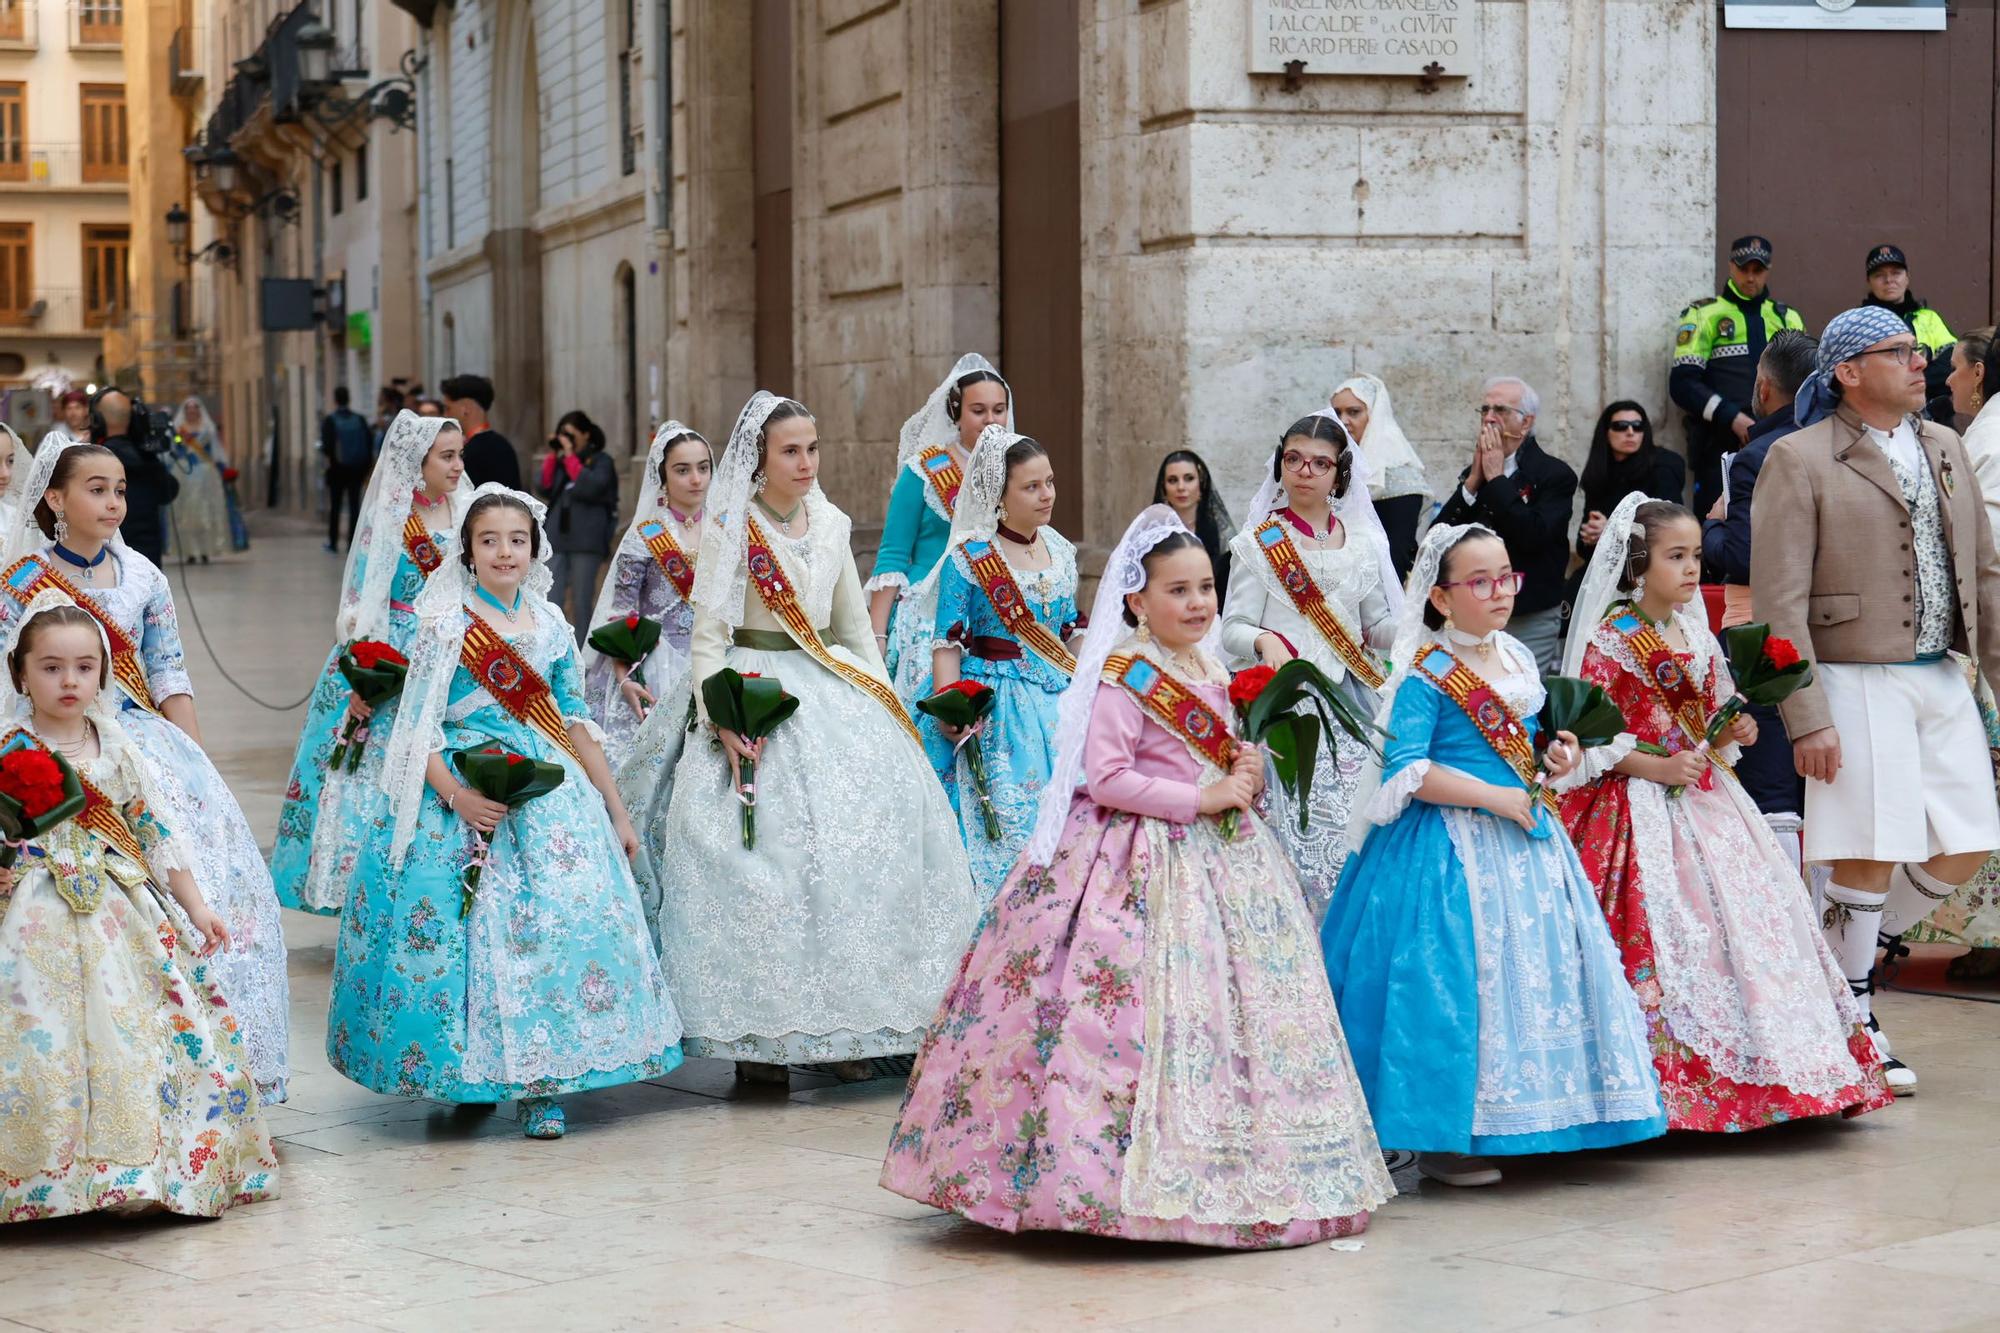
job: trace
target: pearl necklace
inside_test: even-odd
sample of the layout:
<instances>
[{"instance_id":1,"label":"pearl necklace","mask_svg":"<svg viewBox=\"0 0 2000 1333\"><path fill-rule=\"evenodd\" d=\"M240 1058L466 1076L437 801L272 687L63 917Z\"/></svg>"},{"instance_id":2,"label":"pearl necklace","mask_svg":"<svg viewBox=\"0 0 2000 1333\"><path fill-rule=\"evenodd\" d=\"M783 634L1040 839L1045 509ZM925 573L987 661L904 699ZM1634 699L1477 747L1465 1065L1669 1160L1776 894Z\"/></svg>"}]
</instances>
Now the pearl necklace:
<instances>
[{"instance_id":1,"label":"pearl necklace","mask_svg":"<svg viewBox=\"0 0 2000 1333\"><path fill-rule=\"evenodd\" d=\"M42 738L53 743L58 751L68 759L81 761L89 757L87 753L91 745L94 729L86 717L81 735L72 743L49 733L45 727L38 730Z\"/></svg>"}]
</instances>

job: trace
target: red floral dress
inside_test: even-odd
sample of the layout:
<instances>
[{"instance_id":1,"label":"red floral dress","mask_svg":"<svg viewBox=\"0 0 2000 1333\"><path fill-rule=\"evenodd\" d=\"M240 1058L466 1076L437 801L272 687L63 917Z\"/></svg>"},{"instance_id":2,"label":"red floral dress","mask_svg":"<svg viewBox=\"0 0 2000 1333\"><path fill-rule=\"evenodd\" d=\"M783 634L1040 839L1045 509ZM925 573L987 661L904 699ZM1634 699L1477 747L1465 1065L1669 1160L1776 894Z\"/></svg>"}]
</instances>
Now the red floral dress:
<instances>
[{"instance_id":1,"label":"red floral dress","mask_svg":"<svg viewBox=\"0 0 2000 1333\"><path fill-rule=\"evenodd\" d=\"M1632 748L1625 737L1588 758L1583 783L1562 797L1562 818L1598 896L1647 1020L1651 1047L1672 1129L1731 1133L1834 1112L1856 1115L1891 1103L1878 1058L1814 918L1807 889L1733 775L1718 763L1704 782L1671 794L1665 785L1607 770ZM1600 624L1583 658L1582 678L1603 686L1625 717L1630 737L1677 753L1691 745L1664 699L1648 682L1622 633ZM1691 651L1675 654L1713 712L1728 695L1726 665L1706 626L1687 614L1676 614Z\"/></svg>"}]
</instances>

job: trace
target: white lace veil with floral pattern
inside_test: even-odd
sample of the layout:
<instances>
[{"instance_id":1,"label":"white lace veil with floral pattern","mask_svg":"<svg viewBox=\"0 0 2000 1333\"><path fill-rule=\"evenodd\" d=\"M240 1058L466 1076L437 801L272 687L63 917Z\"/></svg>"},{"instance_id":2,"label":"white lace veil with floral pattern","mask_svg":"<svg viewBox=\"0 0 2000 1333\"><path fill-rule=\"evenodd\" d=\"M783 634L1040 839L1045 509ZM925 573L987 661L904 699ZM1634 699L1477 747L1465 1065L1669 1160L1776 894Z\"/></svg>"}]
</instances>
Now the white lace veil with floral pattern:
<instances>
[{"instance_id":1,"label":"white lace veil with floral pattern","mask_svg":"<svg viewBox=\"0 0 2000 1333\"><path fill-rule=\"evenodd\" d=\"M1396 575L1385 530L1373 506L1368 487L1362 483L1361 455L1344 424L1331 409L1320 409L1309 415L1326 418L1340 427L1348 449L1357 461L1344 494L1333 498L1330 507L1335 518L1351 532L1365 533L1377 562L1381 584L1393 616L1401 616L1404 603L1402 583ZM1271 465L1250 502L1242 530L1251 531L1285 503L1285 492L1276 472L1285 445L1281 438L1273 453Z\"/></svg>"},{"instance_id":2,"label":"white lace veil with floral pattern","mask_svg":"<svg viewBox=\"0 0 2000 1333\"><path fill-rule=\"evenodd\" d=\"M617 592L617 566L628 558L649 562L653 558L638 530L643 521L660 517L665 489L660 476L666 456L676 444L685 439L698 440L707 446L706 438L677 420L667 420L656 430L648 450L633 516L618 544L584 630L586 635L611 620ZM586 645L581 662L586 672L595 666L601 655ZM699 549L687 553L698 565ZM667 638L661 637L660 646L671 650Z\"/></svg>"},{"instance_id":3,"label":"white lace veil with floral pattern","mask_svg":"<svg viewBox=\"0 0 2000 1333\"><path fill-rule=\"evenodd\" d=\"M363 497L360 522L347 553L336 632L339 643L382 637L387 633L390 598L401 554L403 533L416 490L422 485L422 467L438 436L446 429L460 431L459 423L447 417L426 418L406 409L398 413L387 431ZM448 529L455 535L473 489L462 478L449 497ZM450 564L450 549L444 552Z\"/></svg>"}]
</instances>

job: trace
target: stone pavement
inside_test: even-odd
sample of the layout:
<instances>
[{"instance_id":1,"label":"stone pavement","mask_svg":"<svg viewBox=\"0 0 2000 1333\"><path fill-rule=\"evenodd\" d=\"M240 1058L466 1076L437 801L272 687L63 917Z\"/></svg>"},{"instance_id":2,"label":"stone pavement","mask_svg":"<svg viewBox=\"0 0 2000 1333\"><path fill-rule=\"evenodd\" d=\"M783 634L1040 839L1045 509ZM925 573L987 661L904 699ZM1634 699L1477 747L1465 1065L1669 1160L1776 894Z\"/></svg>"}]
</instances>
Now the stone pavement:
<instances>
[{"instance_id":1,"label":"stone pavement","mask_svg":"<svg viewBox=\"0 0 2000 1333\"><path fill-rule=\"evenodd\" d=\"M900 1089L892 1079L854 1086L795 1072L790 1091L737 1087L726 1064L696 1060L668 1079L568 1100L571 1136L553 1144L519 1138L511 1105L492 1113L375 1096L329 1071L321 1047L334 932L329 922L287 913L294 991L292 1101L268 1112L284 1163L283 1197L206 1223L156 1217L33 1223L0 1229L0 1329L63 1330L585 1330L857 1328L922 1330L1114 1327L1199 1330L1733 1330L1986 1330L2000 1321L2000 1006L1894 994L1881 1001L1900 1049L1924 1079L1920 1096L1850 1124L1803 1123L1738 1138L1689 1139L1512 1166L1500 1188L1455 1192L1398 1174L1407 1193L1384 1208L1359 1248L1231 1254L1053 1236L1001 1236L903 1201L873 1183ZM198 646L187 594L243 683L274 701L303 692L327 649L338 563L305 530L263 523L253 552L176 579L206 739L263 837L272 831L299 715L266 713L236 698ZM1943 951L1918 951L1911 984L1940 986Z\"/></svg>"}]
</instances>

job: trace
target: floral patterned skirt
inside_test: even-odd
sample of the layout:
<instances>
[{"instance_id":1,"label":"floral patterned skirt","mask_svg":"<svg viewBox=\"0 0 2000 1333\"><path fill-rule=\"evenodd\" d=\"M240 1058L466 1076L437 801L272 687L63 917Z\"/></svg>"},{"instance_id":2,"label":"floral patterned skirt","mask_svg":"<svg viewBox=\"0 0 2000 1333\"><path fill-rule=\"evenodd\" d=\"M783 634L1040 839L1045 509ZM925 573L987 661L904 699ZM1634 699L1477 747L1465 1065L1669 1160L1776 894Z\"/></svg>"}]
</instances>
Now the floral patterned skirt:
<instances>
[{"instance_id":1,"label":"floral patterned skirt","mask_svg":"<svg viewBox=\"0 0 2000 1333\"><path fill-rule=\"evenodd\" d=\"M1232 1248L1291 1247L1364 1230L1369 1212L1393 1193L1338 1024L1299 887L1269 831L1255 820L1227 847L1209 820L1188 827L1104 809L1079 793L1051 868L1017 867L989 911L921 1048L882 1173L885 1188L1004 1231L1057 1230Z\"/></svg>"},{"instance_id":2,"label":"floral patterned skirt","mask_svg":"<svg viewBox=\"0 0 2000 1333\"><path fill-rule=\"evenodd\" d=\"M0 900L0 992L8 996L10 1019L0 1027L0 1221L19 1221L111 1210L158 1210L214 1218L233 1205L277 1197L279 1168L259 1107L240 1032L210 964L192 954L149 884L107 893L95 910L80 913L59 895L47 870L27 871L10 899Z\"/></svg>"},{"instance_id":3,"label":"floral patterned skirt","mask_svg":"<svg viewBox=\"0 0 2000 1333\"><path fill-rule=\"evenodd\" d=\"M1835 1114L1858 1115L1893 1102L1874 1049L1813 918L1808 892L1735 779L1717 771L1711 790L1692 787L1673 798L1657 785L1615 774L1566 796L1562 812L1647 1020L1648 1038L1671 1130L1739 1132L1796 1119ZM1803 1073L1787 1086L1786 1067Z\"/></svg>"}]
</instances>

